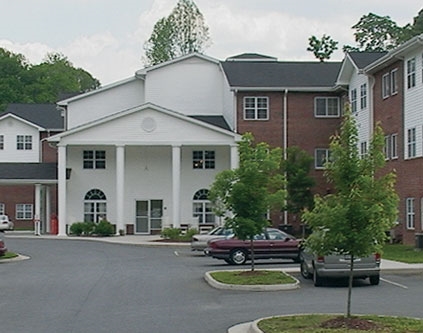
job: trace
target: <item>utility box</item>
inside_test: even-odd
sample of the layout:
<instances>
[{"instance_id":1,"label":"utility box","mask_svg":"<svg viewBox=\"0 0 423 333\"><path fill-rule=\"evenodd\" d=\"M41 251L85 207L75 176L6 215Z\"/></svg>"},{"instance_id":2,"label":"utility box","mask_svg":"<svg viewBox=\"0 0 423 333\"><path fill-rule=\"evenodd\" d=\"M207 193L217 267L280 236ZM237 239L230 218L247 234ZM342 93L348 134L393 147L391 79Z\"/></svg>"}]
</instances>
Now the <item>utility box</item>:
<instances>
[{"instance_id":1,"label":"utility box","mask_svg":"<svg viewBox=\"0 0 423 333\"><path fill-rule=\"evenodd\" d=\"M415 245L417 249L419 249L423 250L423 233L416 233L415 236Z\"/></svg>"}]
</instances>

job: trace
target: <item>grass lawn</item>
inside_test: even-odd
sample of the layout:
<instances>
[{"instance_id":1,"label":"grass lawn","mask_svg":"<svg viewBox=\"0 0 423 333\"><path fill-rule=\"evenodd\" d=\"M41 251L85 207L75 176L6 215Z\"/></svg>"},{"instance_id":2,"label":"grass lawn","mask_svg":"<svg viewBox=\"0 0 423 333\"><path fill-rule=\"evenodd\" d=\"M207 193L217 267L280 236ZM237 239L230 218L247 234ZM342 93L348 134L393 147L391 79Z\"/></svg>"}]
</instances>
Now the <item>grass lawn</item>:
<instances>
[{"instance_id":1,"label":"grass lawn","mask_svg":"<svg viewBox=\"0 0 423 333\"><path fill-rule=\"evenodd\" d=\"M14 258L18 256L16 253L10 252L5 252L7 253L3 256L0 256L0 260L5 259L9 259Z\"/></svg>"},{"instance_id":2,"label":"grass lawn","mask_svg":"<svg viewBox=\"0 0 423 333\"><path fill-rule=\"evenodd\" d=\"M390 333L401 333L405 332L412 333L423 332L423 320L409 318L391 317L384 317L372 315L360 316L349 318L337 315L300 315L276 317L262 320L258 323L258 327L265 333L299 333L303 332L312 333L335 333L348 332L352 333L365 332Z\"/></svg>"},{"instance_id":3,"label":"grass lawn","mask_svg":"<svg viewBox=\"0 0 423 333\"><path fill-rule=\"evenodd\" d=\"M266 285L285 284L289 284L297 282L295 279L281 271L259 270L252 271L248 270L246 271L227 271L213 272L209 274L217 281L225 284L248 285Z\"/></svg>"},{"instance_id":4,"label":"grass lawn","mask_svg":"<svg viewBox=\"0 0 423 333\"><path fill-rule=\"evenodd\" d=\"M408 263L423 263L423 251L416 249L414 245L392 244L386 244L383 249L382 259L386 259Z\"/></svg>"}]
</instances>

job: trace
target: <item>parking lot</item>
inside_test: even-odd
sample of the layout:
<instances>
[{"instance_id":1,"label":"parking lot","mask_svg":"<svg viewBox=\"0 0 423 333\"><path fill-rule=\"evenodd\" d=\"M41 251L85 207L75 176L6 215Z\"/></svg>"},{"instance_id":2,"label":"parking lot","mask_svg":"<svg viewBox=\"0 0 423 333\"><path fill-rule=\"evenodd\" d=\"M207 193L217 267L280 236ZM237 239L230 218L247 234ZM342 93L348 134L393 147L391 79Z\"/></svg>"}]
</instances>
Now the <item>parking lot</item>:
<instances>
[{"instance_id":1,"label":"parking lot","mask_svg":"<svg viewBox=\"0 0 423 333\"><path fill-rule=\"evenodd\" d=\"M6 238L8 249L29 256L30 260L0 264L0 309L2 317L2 331L13 332L158 332L226 332L229 326L263 317L284 314L320 312L343 313L346 308L347 288L343 282L332 283L319 288L314 287L312 281L302 279L298 273L294 273L301 283L301 288L296 290L272 292L253 292L218 290L211 288L203 279L205 271L234 268L223 262L190 251L189 247L149 247L74 240L27 238ZM406 274L382 274L380 286L370 286L367 280L355 282L352 299L352 312L357 314L368 313L422 317L421 306L423 277L420 272ZM288 260L263 261L256 262L256 269L298 267Z\"/></svg>"}]
</instances>

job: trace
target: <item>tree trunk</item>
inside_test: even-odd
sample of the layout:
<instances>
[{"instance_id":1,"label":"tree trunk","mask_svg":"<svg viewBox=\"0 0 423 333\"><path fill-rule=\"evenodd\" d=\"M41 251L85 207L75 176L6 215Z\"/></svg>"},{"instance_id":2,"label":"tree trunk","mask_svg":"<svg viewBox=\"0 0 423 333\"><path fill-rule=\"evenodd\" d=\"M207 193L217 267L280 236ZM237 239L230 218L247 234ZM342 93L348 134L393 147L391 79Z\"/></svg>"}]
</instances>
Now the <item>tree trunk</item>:
<instances>
[{"instance_id":1,"label":"tree trunk","mask_svg":"<svg viewBox=\"0 0 423 333\"><path fill-rule=\"evenodd\" d=\"M347 318L350 318L351 316L351 297L352 293L353 277L354 260L354 256L352 254L350 257L350 266L349 279L348 288L347 307Z\"/></svg>"}]
</instances>

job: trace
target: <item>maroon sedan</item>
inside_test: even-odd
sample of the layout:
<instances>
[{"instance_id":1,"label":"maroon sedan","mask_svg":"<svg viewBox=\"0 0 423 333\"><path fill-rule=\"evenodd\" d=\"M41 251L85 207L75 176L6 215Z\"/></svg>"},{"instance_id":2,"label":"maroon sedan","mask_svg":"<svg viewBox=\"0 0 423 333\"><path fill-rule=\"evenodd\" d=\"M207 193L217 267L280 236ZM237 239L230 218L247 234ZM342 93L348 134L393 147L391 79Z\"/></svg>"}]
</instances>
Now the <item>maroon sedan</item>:
<instances>
[{"instance_id":1,"label":"maroon sedan","mask_svg":"<svg viewBox=\"0 0 423 333\"><path fill-rule=\"evenodd\" d=\"M280 230L272 228L266 228L263 233L255 236L253 240L254 254L254 259L267 259L274 258L291 259L295 262L300 262L300 241L294 237ZM251 258L250 247L251 245L249 240L245 240L245 241L238 239L233 235L224 239L216 239L208 241L208 246L204 251L205 254L217 259L222 259L229 264L237 265L241 265Z\"/></svg>"}]
</instances>

